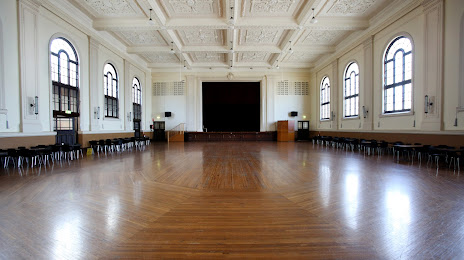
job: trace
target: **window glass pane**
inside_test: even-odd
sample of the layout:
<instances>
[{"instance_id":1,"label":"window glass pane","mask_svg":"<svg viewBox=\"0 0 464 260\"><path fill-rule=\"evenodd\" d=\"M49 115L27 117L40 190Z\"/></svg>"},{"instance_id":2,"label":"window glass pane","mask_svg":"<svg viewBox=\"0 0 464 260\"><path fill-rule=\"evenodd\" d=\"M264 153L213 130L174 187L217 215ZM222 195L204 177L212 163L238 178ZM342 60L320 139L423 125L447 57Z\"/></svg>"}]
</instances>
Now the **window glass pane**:
<instances>
[{"instance_id":1,"label":"window glass pane","mask_svg":"<svg viewBox=\"0 0 464 260\"><path fill-rule=\"evenodd\" d=\"M386 103L387 105L387 109L385 110L389 111L392 111L393 109L393 88L391 88L387 90L387 99Z\"/></svg>"},{"instance_id":2,"label":"window glass pane","mask_svg":"<svg viewBox=\"0 0 464 260\"><path fill-rule=\"evenodd\" d=\"M71 80L69 84L70 85L74 87L77 87L76 76L77 78L77 68L76 64L72 63L70 63L70 80Z\"/></svg>"},{"instance_id":3,"label":"window glass pane","mask_svg":"<svg viewBox=\"0 0 464 260\"><path fill-rule=\"evenodd\" d=\"M393 62L388 62L386 66L386 72L385 70L386 76L386 85L390 85L393 84L393 74L394 76L393 71L394 73L393 66Z\"/></svg>"},{"instance_id":4,"label":"window glass pane","mask_svg":"<svg viewBox=\"0 0 464 260\"><path fill-rule=\"evenodd\" d=\"M117 98L117 82L114 80L113 79L112 86L112 96Z\"/></svg>"},{"instance_id":5,"label":"window glass pane","mask_svg":"<svg viewBox=\"0 0 464 260\"><path fill-rule=\"evenodd\" d=\"M60 55L60 73L61 79L60 77L60 82L64 84L69 84L68 73L68 60L67 55L63 52L61 52Z\"/></svg>"},{"instance_id":6,"label":"window glass pane","mask_svg":"<svg viewBox=\"0 0 464 260\"><path fill-rule=\"evenodd\" d=\"M402 86L398 86L394 88L395 90L395 105L394 109L397 110L402 110L403 107L402 106L403 97L402 92L403 87Z\"/></svg>"},{"instance_id":7,"label":"window glass pane","mask_svg":"<svg viewBox=\"0 0 464 260\"><path fill-rule=\"evenodd\" d=\"M405 85L405 98L404 109L411 109L412 103L412 87L410 83Z\"/></svg>"},{"instance_id":8,"label":"window glass pane","mask_svg":"<svg viewBox=\"0 0 464 260\"><path fill-rule=\"evenodd\" d=\"M58 82L58 57L54 55L51 55L51 77L52 81Z\"/></svg>"},{"instance_id":9,"label":"window glass pane","mask_svg":"<svg viewBox=\"0 0 464 260\"><path fill-rule=\"evenodd\" d=\"M412 79L412 54L407 54L409 55L405 56L405 80L409 80Z\"/></svg>"},{"instance_id":10,"label":"window glass pane","mask_svg":"<svg viewBox=\"0 0 464 260\"><path fill-rule=\"evenodd\" d=\"M403 56L402 52L398 52L395 56L395 83L398 83L403 81Z\"/></svg>"}]
</instances>

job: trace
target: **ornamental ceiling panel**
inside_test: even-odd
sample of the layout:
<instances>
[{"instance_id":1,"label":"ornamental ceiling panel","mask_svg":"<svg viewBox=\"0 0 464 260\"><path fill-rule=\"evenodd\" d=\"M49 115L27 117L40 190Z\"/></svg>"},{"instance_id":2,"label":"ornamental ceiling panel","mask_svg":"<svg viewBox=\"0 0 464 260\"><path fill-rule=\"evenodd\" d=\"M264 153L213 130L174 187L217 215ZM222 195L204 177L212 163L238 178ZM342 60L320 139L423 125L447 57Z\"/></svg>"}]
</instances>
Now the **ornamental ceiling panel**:
<instances>
[{"instance_id":1,"label":"ornamental ceiling panel","mask_svg":"<svg viewBox=\"0 0 464 260\"><path fill-rule=\"evenodd\" d=\"M309 63L317 61L317 59L321 56L320 54L310 53L298 52L294 52L292 55L285 60L286 63L290 62L299 63Z\"/></svg>"},{"instance_id":2,"label":"ornamental ceiling panel","mask_svg":"<svg viewBox=\"0 0 464 260\"><path fill-rule=\"evenodd\" d=\"M242 0L242 16L261 17L283 16L288 17L294 17L298 15L302 8L303 4L307 2L306 0Z\"/></svg>"},{"instance_id":3,"label":"ornamental ceiling panel","mask_svg":"<svg viewBox=\"0 0 464 260\"><path fill-rule=\"evenodd\" d=\"M371 16L375 13L378 12L381 7L386 7L384 6L390 2L387 0L330 0L320 13L324 16L355 16L366 17Z\"/></svg>"},{"instance_id":4,"label":"ornamental ceiling panel","mask_svg":"<svg viewBox=\"0 0 464 260\"><path fill-rule=\"evenodd\" d=\"M237 61L240 62L268 62L271 56L271 53L267 52L239 52L237 56Z\"/></svg>"},{"instance_id":5,"label":"ornamental ceiling panel","mask_svg":"<svg viewBox=\"0 0 464 260\"><path fill-rule=\"evenodd\" d=\"M279 29L265 28L258 29L244 29L240 30L239 43L241 45L254 45L258 44L263 45L279 45L284 37L288 34L288 30Z\"/></svg>"},{"instance_id":6,"label":"ornamental ceiling panel","mask_svg":"<svg viewBox=\"0 0 464 260\"><path fill-rule=\"evenodd\" d=\"M203 63L216 63L220 62L222 63L226 61L227 54L226 53L208 52L193 52L195 53L190 53L190 56L194 62Z\"/></svg>"},{"instance_id":7,"label":"ornamental ceiling panel","mask_svg":"<svg viewBox=\"0 0 464 260\"><path fill-rule=\"evenodd\" d=\"M316 45L314 44L322 45L324 44L329 45L333 45L339 42L347 32L348 31L336 30L308 30L303 34L298 43L302 45Z\"/></svg>"},{"instance_id":8,"label":"ornamental ceiling panel","mask_svg":"<svg viewBox=\"0 0 464 260\"><path fill-rule=\"evenodd\" d=\"M143 53L139 55L149 63L177 63L179 62L179 58L174 54L170 53Z\"/></svg>"},{"instance_id":9,"label":"ornamental ceiling panel","mask_svg":"<svg viewBox=\"0 0 464 260\"><path fill-rule=\"evenodd\" d=\"M75 2L83 7L95 17L124 17L139 16L143 16L144 14L140 8L134 0L75 0Z\"/></svg>"},{"instance_id":10,"label":"ornamental ceiling panel","mask_svg":"<svg viewBox=\"0 0 464 260\"><path fill-rule=\"evenodd\" d=\"M168 44L167 43L160 34L159 31L155 30L139 30L135 31L118 31L114 33L117 35L123 40L130 46L145 45L161 46L165 46Z\"/></svg>"},{"instance_id":11,"label":"ornamental ceiling panel","mask_svg":"<svg viewBox=\"0 0 464 260\"><path fill-rule=\"evenodd\" d=\"M194 28L196 29L184 30L179 30L178 33L182 41L185 46L196 46L200 45L217 46L223 46L225 42L224 37L225 30L207 29L200 29Z\"/></svg>"},{"instance_id":12,"label":"ornamental ceiling panel","mask_svg":"<svg viewBox=\"0 0 464 260\"><path fill-rule=\"evenodd\" d=\"M175 17L183 18L188 17L222 17L224 8L224 0L160 0L161 3L165 11L170 18Z\"/></svg>"}]
</instances>

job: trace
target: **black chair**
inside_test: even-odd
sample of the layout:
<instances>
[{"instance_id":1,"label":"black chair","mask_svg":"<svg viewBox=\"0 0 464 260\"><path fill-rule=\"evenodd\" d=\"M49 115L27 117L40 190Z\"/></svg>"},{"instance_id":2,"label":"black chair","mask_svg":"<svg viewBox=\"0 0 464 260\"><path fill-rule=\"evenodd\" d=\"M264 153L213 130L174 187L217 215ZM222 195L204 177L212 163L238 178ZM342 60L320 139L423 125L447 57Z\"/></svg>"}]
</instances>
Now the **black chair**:
<instances>
[{"instance_id":1,"label":"black chair","mask_svg":"<svg viewBox=\"0 0 464 260\"><path fill-rule=\"evenodd\" d=\"M4 166L6 169L9 165L10 161L13 162L13 166L16 167L16 163L19 157L16 149L7 149L7 156L6 161Z\"/></svg>"}]
</instances>

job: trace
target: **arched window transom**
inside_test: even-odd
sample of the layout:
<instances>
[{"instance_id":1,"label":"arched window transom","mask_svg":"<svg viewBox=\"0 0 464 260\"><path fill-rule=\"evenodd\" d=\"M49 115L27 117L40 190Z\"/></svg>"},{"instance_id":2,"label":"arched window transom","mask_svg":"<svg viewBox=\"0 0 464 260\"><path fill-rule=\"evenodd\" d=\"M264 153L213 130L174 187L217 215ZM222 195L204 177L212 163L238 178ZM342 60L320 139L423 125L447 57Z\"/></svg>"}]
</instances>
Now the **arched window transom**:
<instances>
[{"instance_id":1,"label":"arched window transom","mask_svg":"<svg viewBox=\"0 0 464 260\"><path fill-rule=\"evenodd\" d=\"M355 117L359 115L359 68L356 62L351 62L347 67L345 71L344 78L344 117Z\"/></svg>"},{"instance_id":2,"label":"arched window transom","mask_svg":"<svg viewBox=\"0 0 464 260\"><path fill-rule=\"evenodd\" d=\"M386 50L384 60L384 104L383 111L385 114L392 113L399 113L411 111L412 103L412 45L409 38L401 36L394 39L389 45Z\"/></svg>"},{"instance_id":3,"label":"arched window transom","mask_svg":"<svg viewBox=\"0 0 464 260\"><path fill-rule=\"evenodd\" d=\"M118 76L116 70L112 64L108 63L104 67L104 82L105 104L105 117L111 117L118 118Z\"/></svg>"},{"instance_id":4,"label":"arched window transom","mask_svg":"<svg viewBox=\"0 0 464 260\"><path fill-rule=\"evenodd\" d=\"M326 120L330 119L330 81L328 77L324 77L321 82L320 99L320 106L321 104L320 111L320 119L322 120Z\"/></svg>"},{"instance_id":5,"label":"arched window transom","mask_svg":"<svg viewBox=\"0 0 464 260\"><path fill-rule=\"evenodd\" d=\"M142 99L141 94L141 89L140 82L137 77L134 77L133 80L132 86L133 114L134 112L133 119L136 120L141 120L141 103Z\"/></svg>"}]
</instances>

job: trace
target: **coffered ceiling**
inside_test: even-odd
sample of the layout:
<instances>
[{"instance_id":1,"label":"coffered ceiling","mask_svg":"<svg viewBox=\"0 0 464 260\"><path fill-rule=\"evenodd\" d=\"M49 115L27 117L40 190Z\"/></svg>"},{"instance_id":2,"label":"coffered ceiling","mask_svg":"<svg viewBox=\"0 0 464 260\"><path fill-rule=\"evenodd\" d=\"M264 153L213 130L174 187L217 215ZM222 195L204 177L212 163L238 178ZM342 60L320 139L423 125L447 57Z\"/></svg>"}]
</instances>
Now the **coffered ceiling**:
<instances>
[{"instance_id":1,"label":"coffered ceiling","mask_svg":"<svg viewBox=\"0 0 464 260\"><path fill-rule=\"evenodd\" d=\"M391 2L386 0L174 0L68 0L75 6L91 18L95 29L111 33L125 45L128 53L139 55L153 70L175 68L185 65L188 69L238 69L242 68L271 69L276 67L299 68L305 69L313 67L321 57L335 51L337 44L354 32L366 29L371 18L385 8ZM313 15L312 8L315 8L315 16L318 22L312 24L311 19Z\"/></svg>"}]
</instances>

